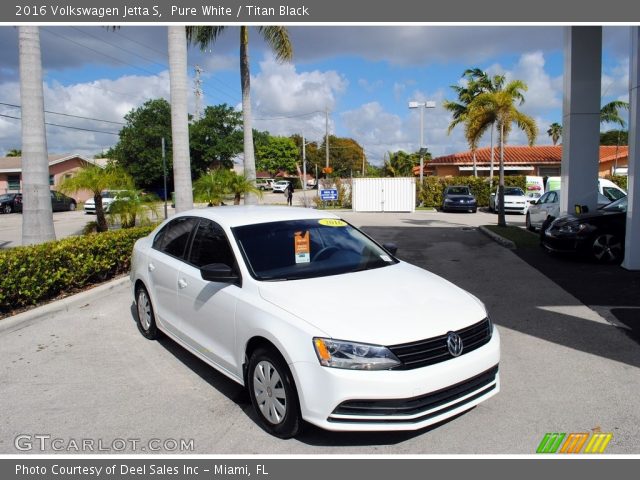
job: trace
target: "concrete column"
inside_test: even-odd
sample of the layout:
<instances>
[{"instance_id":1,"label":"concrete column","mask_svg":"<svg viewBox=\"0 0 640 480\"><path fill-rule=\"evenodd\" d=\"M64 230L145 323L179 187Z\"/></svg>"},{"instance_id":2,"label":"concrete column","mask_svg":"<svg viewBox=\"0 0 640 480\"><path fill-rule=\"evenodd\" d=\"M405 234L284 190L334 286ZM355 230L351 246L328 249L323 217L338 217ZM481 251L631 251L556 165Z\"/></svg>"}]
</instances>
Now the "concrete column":
<instances>
[{"instance_id":1,"label":"concrete column","mask_svg":"<svg viewBox=\"0 0 640 480\"><path fill-rule=\"evenodd\" d=\"M629 132L628 188L628 205L626 225L625 256L622 266L629 270L640 270L640 180L635 178L635 174L640 174L640 98L640 27L631 27L630 81L630 88L629 101L630 105Z\"/></svg>"},{"instance_id":2,"label":"concrete column","mask_svg":"<svg viewBox=\"0 0 640 480\"><path fill-rule=\"evenodd\" d=\"M602 28L595 26L573 26L565 27L564 64L563 141L561 172L561 201L560 206L561 214L574 212L575 205L586 205L591 212L597 209L597 186L599 154L602 38Z\"/></svg>"}]
</instances>

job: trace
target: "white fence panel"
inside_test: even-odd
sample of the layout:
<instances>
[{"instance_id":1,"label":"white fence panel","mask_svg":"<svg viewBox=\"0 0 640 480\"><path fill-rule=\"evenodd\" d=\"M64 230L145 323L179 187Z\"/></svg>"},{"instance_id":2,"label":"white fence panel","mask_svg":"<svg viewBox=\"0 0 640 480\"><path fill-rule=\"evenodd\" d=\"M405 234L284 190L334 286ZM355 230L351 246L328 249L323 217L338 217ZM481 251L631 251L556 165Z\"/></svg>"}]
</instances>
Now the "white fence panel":
<instances>
[{"instance_id":1,"label":"white fence panel","mask_svg":"<svg viewBox=\"0 0 640 480\"><path fill-rule=\"evenodd\" d=\"M354 211L365 212L413 212L415 208L416 195L415 188L415 178L353 178L352 206Z\"/></svg>"}]
</instances>

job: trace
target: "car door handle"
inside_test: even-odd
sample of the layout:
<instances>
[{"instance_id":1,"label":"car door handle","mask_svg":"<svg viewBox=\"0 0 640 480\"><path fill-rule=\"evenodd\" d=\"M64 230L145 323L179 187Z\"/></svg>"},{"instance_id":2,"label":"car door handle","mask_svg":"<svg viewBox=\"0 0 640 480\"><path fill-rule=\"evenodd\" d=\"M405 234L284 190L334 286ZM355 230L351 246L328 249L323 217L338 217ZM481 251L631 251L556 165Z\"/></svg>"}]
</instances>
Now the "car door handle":
<instances>
[{"instance_id":1,"label":"car door handle","mask_svg":"<svg viewBox=\"0 0 640 480\"><path fill-rule=\"evenodd\" d=\"M185 280L181 278L181 279L178 280L178 285L180 289L182 289L186 288L188 284L187 284L186 280Z\"/></svg>"},{"instance_id":2,"label":"car door handle","mask_svg":"<svg viewBox=\"0 0 640 480\"><path fill-rule=\"evenodd\" d=\"M153 272L155 269L156 268L154 264L153 263L149 263L148 266L148 270L149 272Z\"/></svg>"}]
</instances>

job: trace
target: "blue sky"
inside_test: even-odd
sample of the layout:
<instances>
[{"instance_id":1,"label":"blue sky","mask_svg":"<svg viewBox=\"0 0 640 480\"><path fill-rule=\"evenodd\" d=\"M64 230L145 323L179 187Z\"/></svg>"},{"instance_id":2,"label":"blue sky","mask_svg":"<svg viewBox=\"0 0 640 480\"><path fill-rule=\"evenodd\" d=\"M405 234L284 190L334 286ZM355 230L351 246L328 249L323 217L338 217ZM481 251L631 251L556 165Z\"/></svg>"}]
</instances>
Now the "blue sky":
<instances>
[{"instance_id":1,"label":"blue sky","mask_svg":"<svg viewBox=\"0 0 640 480\"><path fill-rule=\"evenodd\" d=\"M444 99L455 99L449 86L458 82L465 68L479 67L491 73L523 80L530 86L522 110L536 118L541 133L537 144L551 143L546 131L551 122L562 122L563 27L552 26L290 26L290 33L294 49L294 62L280 65L268 53L255 30L251 32L252 99L256 128L280 135L299 133L316 140L324 134L324 109L330 109L330 133L356 138L363 146L370 162L381 165L385 152L403 149L414 152L419 146L419 112L406 108L409 100L434 100L438 106L425 112L425 144L437 156L467 149L461 132L445 133L451 117L441 106ZM45 110L122 123L124 114L151 98L169 97L166 27L123 26L116 32L89 26L44 26L40 29L45 77ZM196 63L203 68L204 105L226 103L239 108L240 94L237 51L238 29L230 26L210 51L189 50L189 75L193 78ZM603 37L603 102L628 97L628 27L605 27ZM76 152L92 156L118 141L115 135L52 127L47 128L50 153ZM17 28L0 26L0 103L19 104ZM0 116L0 155L20 145L20 123L15 120ZM47 114L47 122L117 133L118 124ZM16 108L0 104L0 115L20 116ZM523 137L514 131L509 143L523 143ZM193 95L190 111L194 111Z\"/></svg>"}]
</instances>

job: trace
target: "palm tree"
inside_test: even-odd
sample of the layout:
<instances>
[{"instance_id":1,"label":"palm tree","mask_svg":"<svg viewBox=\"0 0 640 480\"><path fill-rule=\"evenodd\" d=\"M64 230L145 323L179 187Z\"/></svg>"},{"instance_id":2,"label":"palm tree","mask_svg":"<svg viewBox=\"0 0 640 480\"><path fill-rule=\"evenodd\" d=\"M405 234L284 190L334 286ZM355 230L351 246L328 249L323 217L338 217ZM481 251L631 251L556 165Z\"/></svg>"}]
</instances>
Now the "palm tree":
<instances>
[{"instance_id":1,"label":"palm tree","mask_svg":"<svg viewBox=\"0 0 640 480\"><path fill-rule=\"evenodd\" d=\"M155 194L146 194L134 189L122 191L119 196L109 207L109 217L111 223L115 223L117 218L122 228L130 228L135 227L137 223L141 225L149 225L155 220L157 221L160 217L158 205L159 199Z\"/></svg>"},{"instance_id":2,"label":"palm tree","mask_svg":"<svg viewBox=\"0 0 640 480\"><path fill-rule=\"evenodd\" d=\"M468 139L478 139L495 123L498 127L500 147L500 174L498 194L499 208L498 225L506 226L504 210L504 147L513 124L523 131L527 137L529 145L533 145L538 132L537 126L534 119L518 110L514 103L524 104L523 92L527 90L526 84L519 80L513 80L500 89L494 92L484 92L475 97L468 107L469 111L467 120L468 126Z\"/></svg>"},{"instance_id":3,"label":"palm tree","mask_svg":"<svg viewBox=\"0 0 640 480\"><path fill-rule=\"evenodd\" d=\"M250 85L249 44L249 26L240 26L240 70L242 97L244 144L244 176L255 185L256 174L251 111ZM280 26L260 26L256 27L279 61L288 61L292 59L293 53L291 44L286 27ZM206 49L213 43L226 27L222 26L196 26L187 28L187 38L190 43L197 44L202 50ZM245 204L257 204L257 197L249 192L245 197Z\"/></svg>"},{"instance_id":4,"label":"palm tree","mask_svg":"<svg viewBox=\"0 0 640 480\"><path fill-rule=\"evenodd\" d=\"M81 190L88 190L93 193L93 197L95 202L97 226L97 231L102 232L107 231L108 227L102 202L102 191L109 189L114 189L133 190L133 181L129 175L122 170L116 167L112 167L102 168L91 164L90 166L80 169L77 174L69 178L64 179L58 188L64 193L74 193Z\"/></svg>"},{"instance_id":5,"label":"palm tree","mask_svg":"<svg viewBox=\"0 0 640 480\"><path fill-rule=\"evenodd\" d=\"M601 107L600 113L600 123L614 123L618 125L622 128L625 128L626 124L625 120L621 117L619 113L621 109L629 110L629 104L624 101L612 101Z\"/></svg>"},{"instance_id":6,"label":"palm tree","mask_svg":"<svg viewBox=\"0 0 640 480\"><path fill-rule=\"evenodd\" d=\"M467 86L454 85L450 87L457 93L458 101L444 101L444 108L452 112L453 117L448 129L448 135L459 123L465 123L468 117L468 111L469 105L478 94L485 92L495 92L503 87L505 79L504 75L496 75L491 77L485 72L478 68L466 69L461 78L467 78ZM471 140L468 133L468 125L465 124L465 137L466 137L473 155L473 167L474 177L477 177L476 155L477 145L477 139ZM493 177L493 127L491 145L492 153L492 157L490 176Z\"/></svg>"},{"instance_id":7,"label":"palm tree","mask_svg":"<svg viewBox=\"0 0 640 480\"><path fill-rule=\"evenodd\" d=\"M551 124L549 130L548 128L547 133L551 138L554 146L555 146L562 135L562 125L561 125L556 122L555 122Z\"/></svg>"},{"instance_id":8,"label":"palm tree","mask_svg":"<svg viewBox=\"0 0 640 480\"><path fill-rule=\"evenodd\" d=\"M21 120L23 212L22 221L22 241L24 245L41 243L55 239L51 197L49 182L49 170L44 113L43 85L39 28L35 26L19 26L20 97L22 109Z\"/></svg>"},{"instance_id":9,"label":"palm tree","mask_svg":"<svg viewBox=\"0 0 640 480\"><path fill-rule=\"evenodd\" d=\"M222 203L227 190L226 186L227 182L228 171L223 169L212 169L197 179L194 183L194 193L197 200L208 203L209 206L218 205Z\"/></svg>"},{"instance_id":10,"label":"palm tree","mask_svg":"<svg viewBox=\"0 0 640 480\"><path fill-rule=\"evenodd\" d=\"M22 155L22 150L20 149L11 149L6 153L6 157L21 157Z\"/></svg>"},{"instance_id":11,"label":"palm tree","mask_svg":"<svg viewBox=\"0 0 640 480\"><path fill-rule=\"evenodd\" d=\"M177 26L169 25L168 30L168 46L170 77L171 116L172 132L173 168L176 214L193 208L193 196L189 150L188 115L187 97L188 93L187 70L187 42L185 26Z\"/></svg>"},{"instance_id":12,"label":"palm tree","mask_svg":"<svg viewBox=\"0 0 640 480\"><path fill-rule=\"evenodd\" d=\"M261 197L263 192L256 187L254 182L250 181L245 174L239 175L232 171L227 180L227 191L234 196L234 205L239 205L243 194L245 198L245 205L247 202L247 194L252 194Z\"/></svg>"}]
</instances>

